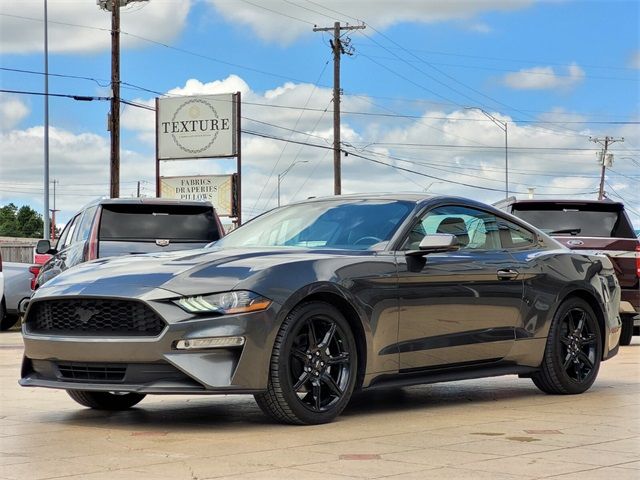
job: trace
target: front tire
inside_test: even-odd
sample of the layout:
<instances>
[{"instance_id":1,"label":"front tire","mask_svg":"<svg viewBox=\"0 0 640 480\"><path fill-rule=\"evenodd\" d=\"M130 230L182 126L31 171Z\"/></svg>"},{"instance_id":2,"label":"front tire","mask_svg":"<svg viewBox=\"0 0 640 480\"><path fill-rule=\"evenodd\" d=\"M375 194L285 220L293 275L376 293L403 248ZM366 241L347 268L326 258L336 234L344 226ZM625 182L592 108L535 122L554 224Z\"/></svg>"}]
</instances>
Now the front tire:
<instances>
[{"instance_id":1,"label":"front tire","mask_svg":"<svg viewBox=\"0 0 640 480\"><path fill-rule=\"evenodd\" d=\"M68 395L75 401L81 405L94 409L101 410L108 410L115 411L128 409L140 402L147 395L135 393L123 393L101 392L74 390L67 390Z\"/></svg>"},{"instance_id":2,"label":"front tire","mask_svg":"<svg viewBox=\"0 0 640 480\"><path fill-rule=\"evenodd\" d=\"M301 304L292 310L286 318L278 332L271 357L267 391L255 395L256 402L263 412L282 423L304 425L328 423L337 417L349 402L356 382L358 357L354 335L345 317L334 307L327 303L314 301Z\"/></svg>"},{"instance_id":3,"label":"front tire","mask_svg":"<svg viewBox=\"0 0 640 480\"><path fill-rule=\"evenodd\" d=\"M590 388L596 378L602 356L602 347L600 329L596 316L589 304L580 298L571 298L562 303L554 316L547 340L543 361L540 370L532 375L533 382L543 392L551 394L575 394L582 393Z\"/></svg>"}]
</instances>

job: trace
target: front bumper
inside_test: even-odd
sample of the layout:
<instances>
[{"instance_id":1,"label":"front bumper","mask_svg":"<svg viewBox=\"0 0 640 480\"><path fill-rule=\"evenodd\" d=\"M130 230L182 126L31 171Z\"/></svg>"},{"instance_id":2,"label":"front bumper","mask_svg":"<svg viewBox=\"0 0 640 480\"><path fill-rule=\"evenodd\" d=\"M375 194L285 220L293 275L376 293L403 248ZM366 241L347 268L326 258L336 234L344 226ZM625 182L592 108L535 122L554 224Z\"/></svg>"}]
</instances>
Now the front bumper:
<instances>
[{"instance_id":1,"label":"front bumper","mask_svg":"<svg viewBox=\"0 0 640 480\"><path fill-rule=\"evenodd\" d=\"M26 386L101 391L113 391L166 394L171 393L254 393L266 389L270 357L278 325L276 320L279 307L275 302L265 311L236 315L206 317L190 315L170 302L163 300L145 300L146 304L157 312L168 324L157 337L119 337L46 335L30 332L28 320L23 326L25 350L20 384ZM229 336L243 336L246 343L241 347L188 350L176 350L175 345L177 340Z\"/></svg>"}]
</instances>

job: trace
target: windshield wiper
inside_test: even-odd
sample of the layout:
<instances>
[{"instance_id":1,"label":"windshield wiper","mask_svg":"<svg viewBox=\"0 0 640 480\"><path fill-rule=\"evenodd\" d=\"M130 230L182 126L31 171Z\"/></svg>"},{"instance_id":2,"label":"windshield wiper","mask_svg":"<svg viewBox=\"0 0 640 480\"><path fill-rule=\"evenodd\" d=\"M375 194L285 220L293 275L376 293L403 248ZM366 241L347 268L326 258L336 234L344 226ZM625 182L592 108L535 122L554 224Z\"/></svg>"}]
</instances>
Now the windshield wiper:
<instances>
[{"instance_id":1,"label":"windshield wiper","mask_svg":"<svg viewBox=\"0 0 640 480\"><path fill-rule=\"evenodd\" d=\"M577 235L581 232L581 228L566 228L568 229L564 229L554 230L548 233L552 235L557 234L569 234L573 236Z\"/></svg>"}]
</instances>

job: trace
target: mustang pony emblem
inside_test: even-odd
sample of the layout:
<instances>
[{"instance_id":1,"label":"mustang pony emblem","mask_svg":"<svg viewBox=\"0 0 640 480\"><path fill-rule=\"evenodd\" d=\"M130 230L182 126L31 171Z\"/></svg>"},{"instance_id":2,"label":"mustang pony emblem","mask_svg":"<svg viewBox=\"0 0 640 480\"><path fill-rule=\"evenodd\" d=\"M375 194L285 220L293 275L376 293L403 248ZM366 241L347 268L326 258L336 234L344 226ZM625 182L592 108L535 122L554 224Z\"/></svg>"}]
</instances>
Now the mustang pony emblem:
<instances>
[{"instance_id":1,"label":"mustang pony emblem","mask_svg":"<svg viewBox=\"0 0 640 480\"><path fill-rule=\"evenodd\" d=\"M76 314L79 320L82 324L87 324L90 319L97 313L97 311L93 309L83 308L85 307L80 307L76 309Z\"/></svg>"}]
</instances>

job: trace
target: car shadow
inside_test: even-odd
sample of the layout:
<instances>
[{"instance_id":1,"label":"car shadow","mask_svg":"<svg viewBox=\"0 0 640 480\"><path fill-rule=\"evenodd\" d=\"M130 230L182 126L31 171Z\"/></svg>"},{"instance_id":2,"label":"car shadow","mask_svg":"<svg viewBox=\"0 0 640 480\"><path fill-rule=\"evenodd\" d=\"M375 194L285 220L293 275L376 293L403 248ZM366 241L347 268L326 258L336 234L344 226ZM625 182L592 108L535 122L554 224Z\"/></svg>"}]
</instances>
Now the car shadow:
<instances>
[{"instance_id":1,"label":"car shadow","mask_svg":"<svg viewBox=\"0 0 640 480\"><path fill-rule=\"evenodd\" d=\"M182 398L178 397L149 397L132 409L116 412L90 410L78 406L78 410L59 412L41 420L63 422L69 425L85 427L193 432L208 431L213 427L218 431L227 429L237 431L250 430L260 426L281 426L261 412L250 395L232 396L207 396ZM475 382L455 382L402 388L396 387L356 392L339 419L384 415L389 413L426 410L430 413L442 411L453 411L461 405L479 406L486 402L507 401L529 397L533 398L544 395L525 381L520 385L504 386L497 388L493 385L482 385Z\"/></svg>"}]
</instances>

